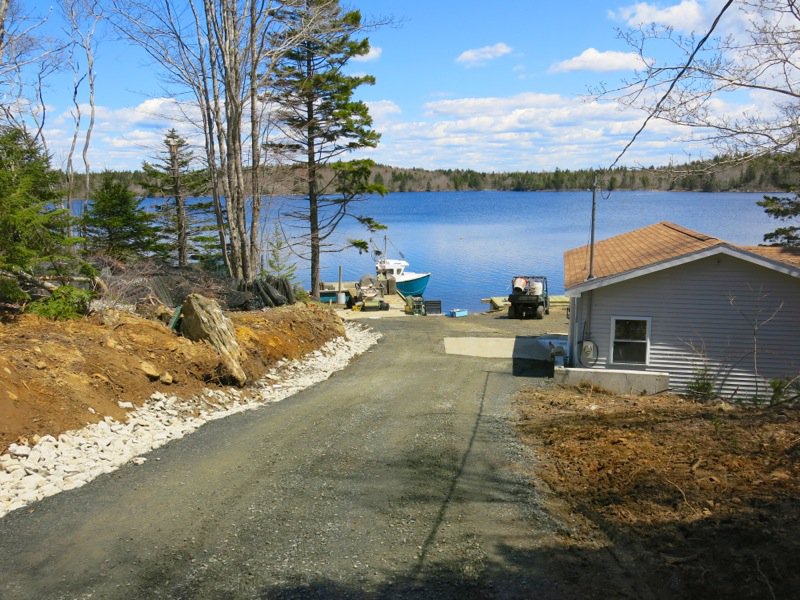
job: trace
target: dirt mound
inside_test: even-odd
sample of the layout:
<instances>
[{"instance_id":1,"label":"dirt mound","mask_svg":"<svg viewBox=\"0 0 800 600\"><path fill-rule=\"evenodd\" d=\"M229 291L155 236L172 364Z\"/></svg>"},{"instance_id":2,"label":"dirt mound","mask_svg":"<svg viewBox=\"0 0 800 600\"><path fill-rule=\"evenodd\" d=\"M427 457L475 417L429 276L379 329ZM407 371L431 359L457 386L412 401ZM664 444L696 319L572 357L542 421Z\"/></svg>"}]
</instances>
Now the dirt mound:
<instances>
[{"instance_id":1,"label":"dirt mound","mask_svg":"<svg viewBox=\"0 0 800 600\"><path fill-rule=\"evenodd\" d=\"M560 389L525 392L519 399L519 431L539 456L538 473L577 512L585 516L611 540L612 544L634 549L633 570L645 579L657 597L710 597L749 598L792 597L800 585L796 564L800 543L800 410L788 408L739 408L723 404L700 404L669 395L636 398Z\"/></svg>"},{"instance_id":2,"label":"dirt mound","mask_svg":"<svg viewBox=\"0 0 800 600\"><path fill-rule=\"evenodd\" d=\"M156 390L188 398L205 387L217 385L219 358L210 346L181 338L161 323L129 313L109 310L81 320L55 322L27 314L0 325L0 454L11 443L19 439L49 434L53 435L97 421L108 415L123 421L128 410L119 406L120 401L140 405ZM341 321L332 311L316 306L295 305L288 307L248 313L230 313L238 338L248 357L243 365L250 381L258 379L270 365L283 358L298 358L345 333Z\"/></svg>"}]
</instances>

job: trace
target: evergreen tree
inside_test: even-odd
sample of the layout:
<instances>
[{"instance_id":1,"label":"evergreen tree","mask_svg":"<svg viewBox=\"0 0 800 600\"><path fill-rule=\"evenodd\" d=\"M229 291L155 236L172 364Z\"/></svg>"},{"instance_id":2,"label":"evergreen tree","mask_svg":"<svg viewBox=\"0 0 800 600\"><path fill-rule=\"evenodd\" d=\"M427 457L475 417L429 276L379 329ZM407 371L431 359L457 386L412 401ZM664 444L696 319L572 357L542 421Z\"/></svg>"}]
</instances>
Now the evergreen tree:
<instances>
[{"instance_id":1,"label":"evergreen tree","mask_svg":"<svg viewBox=\"0 0 800 600\"><path fill-rule=\"evenodd\" d=\"M86 236L86 251L103 253L121 260L129 260L139 257L151 256L163 252L164 248L158 241L158 231L154 224L154 217L141 207L141 201L129 188L110 173L104 173L98 190L94 193L83 219Z\"/></svg>"},{"instance_id":2,"label":"evergreen tree","mask_svg":"<svg viewBox=\"0 0 800 600\"><path fill-rule=\"evenodd\" d=\"M154 207L164 247L179 266L184 267L192 257L197 258L220 253L218 240L213 233L216 229L212 212L212 203L197 197L205 189L206 177L202 171L191 170L195 159L186 140L177 133L175 129L171 129L164 138L164 149L154 163L144 161L142 185L150 196L172 200L158 204Z\"/></svg>"},{"instance_id":3,"label":"evergreen tree","mask_svg":"<svg viewBox=\"0 0 800 600\"><path fill-rule=\"evenodd\" d=\"M290 283L294 283L296 273L297 265L290 261L288 244L286 242L279 223L275 222L272 235L268 242L268 249L266 269L265 269L268 274L278 278L287 278Z\"/></svg>"},{"instance_id":4,"label":"evergreen tree","mask_svg":"<svg viewBox=\"0 0 800 600\"><path fill-rule=\"evenodd\" d=\"M70 220L68 213L62 209L56 208L58 175L50 169L49 159L38 144L22 129L10 127L0 128L0 270L10 273L31 273L45 267L61 272L72 260L69 249L75 240L69 239L66 234ZM15 282L6 276L1 283L0 299L7 299L10 295L20 299L20 291Z\"/></svg>"},{"instance_id":5,"label":"evergreen tree","mask_svg":"<svg viewBox=\"0 0 800 600\"><path fill-rule=\"evenodd\" d=\"M768 244L794 248L800 248L800 197L795 190L791 195L777 196L766 196L757 203L771 217L786 224L764 235L764 241ZM796 172L800 159L800 150L790 154L775 157L771 164L772 180L777 180L782 178L775 173ZM790 189L792 184L784 184L783 189Z\"/></svg>"},{"instance_id":6,"label":"evergreen tree","mask_svg":"<svg viewBox=\"0 0 800 600\"><path fill-rule=\"evenodd\" d=\"M300 166L307 196L306 206L288 215L302 222L307 229L303 236L311 269L311 294L318 299L319 292L321 251L335 251L329 239L343 218L350 216L374 225L374 221L353 215L351 204L369 193L385 193L383 186L369 182L372 161L336 162L345 154L358 149L377 146L379 134L371 129L372 121L365 103L353 99L354 91L361 85L374 83L374 77L345 75L344 69L350 59L368 53L369 45L367 38L357 40L350 37L362 29L361 18L359 11L343 12L338 3L330 0L304 0L291 10L290 17L292 24L275 43L279 47L283 41L295 38L301 30L307 32L301 41L286 52L273 71L269 84L269 100L276 105L275 124L282 136L281 140L268 144L268 148L285 156ZM330 182L321 182L319 169L328 163L334 167L334 176ZM350 241L360 248L366 243L361 240Z\"/></svg>"},{"instance_id":7,"label":"evergreen tree","mask_svg":"<svg viewBox=\"0 0 800 600\"><path fill-rule=\"evenodd\" d=\"M768 215L781 221L800 222L800 197L796 193L789 197L767 196L756 204L762 207ZM764 241L771 244L794 248L800 248L800 226L791 224L779 227L773 231L764 235Z\"/></svg>"}]
</instances>

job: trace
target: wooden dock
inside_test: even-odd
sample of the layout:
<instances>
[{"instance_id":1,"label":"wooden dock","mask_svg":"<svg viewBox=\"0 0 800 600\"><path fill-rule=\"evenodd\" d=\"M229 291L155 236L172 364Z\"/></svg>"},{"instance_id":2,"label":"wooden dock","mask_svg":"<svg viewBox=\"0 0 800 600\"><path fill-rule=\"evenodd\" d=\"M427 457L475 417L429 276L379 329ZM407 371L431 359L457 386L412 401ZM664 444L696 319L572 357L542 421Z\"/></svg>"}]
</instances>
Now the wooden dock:
<instances>
[{"instance_id":1,"label":"wooden dock","mask_svg":"<svg viewBox=\"0 0 800 600\"><path fill-rule=\"evenodd\" d=\"M340 312L343 318L376 318L406 315L406 300L399 292L394 294L384 294L383 301L389 304L389 311L370 310L363 311L345 309L343 305L339 305L334 302L329 303ZM489 305L490 312L507 310L510 304L507 296L495 296L481 299L481 303ZM549 299L551 308L559 308L566 309L569 304L569 297L562 295L551 295ZM351 297L357 297L356 281L343 281L341 285L341 291L349 293ZM322 289L328 291L339 291L338 283L325 282Z\"/></svg>"}]
</instances>

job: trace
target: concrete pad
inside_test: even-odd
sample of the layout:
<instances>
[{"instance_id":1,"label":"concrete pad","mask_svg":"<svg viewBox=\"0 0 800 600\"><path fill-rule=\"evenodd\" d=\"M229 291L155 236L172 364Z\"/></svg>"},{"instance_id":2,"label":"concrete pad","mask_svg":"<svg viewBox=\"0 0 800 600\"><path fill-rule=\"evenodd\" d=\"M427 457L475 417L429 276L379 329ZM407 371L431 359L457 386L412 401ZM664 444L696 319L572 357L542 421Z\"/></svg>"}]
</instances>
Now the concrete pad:
<instances>
[{"instance_id":1,"label":"concrete pad","mask_svg":"<svg viewBox=\"0 0 800 600\"><path fill-rule=\"evenodd\" d=\"M445 353L452 355L458 355L485 358L523 358L537 360L549 360L550 356L549 348L538 341L536 337L522 336L506 338L492 337L444 337Z\"/></svg>"}]
</instances>

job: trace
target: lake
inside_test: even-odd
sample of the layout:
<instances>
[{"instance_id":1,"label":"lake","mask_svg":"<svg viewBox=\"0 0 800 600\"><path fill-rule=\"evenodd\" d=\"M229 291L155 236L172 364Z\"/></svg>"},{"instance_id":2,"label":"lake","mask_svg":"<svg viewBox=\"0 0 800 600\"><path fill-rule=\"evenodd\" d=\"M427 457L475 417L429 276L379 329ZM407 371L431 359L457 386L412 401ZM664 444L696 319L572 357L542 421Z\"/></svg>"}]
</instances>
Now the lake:
<instances>
[{"instance_id":1,"label":"lake","mask_svg":"<svg viewBox=\"0 0 800 600\"><path fill-rule=\"evenodd\" d=\"M384 232L389 238L388 256L395 259L402 254L410 264L409 271L433 273L424 298L441 300L443 311L461 307L477 313L489 308L480 302L483 297L509 295L511 277L516 274L546 275L551 294L563 294L563 253L568 249L588 244L590 235L592 192L485 192L439 192L395 193L369 199L358 206L356 212L371 216L387 226L389 230L372 235L373 242L382 248ZM764 233L776 229L778 222L768 217L756 203L764 193L707 193L618 191L597 193L596 240L662 221L668 221L741 245L756 245L762 242ZM324 281L336 281L341 264L344 280L358 280L363 274L374 274L374 263L369 255L349 249L341 254L323 254L322 276ZM341 239L366 237L364 230L342 223L339 233ZM297 272L303 286L309 286L309 273L306 267Z\"/></svg>"}]
</instances>

